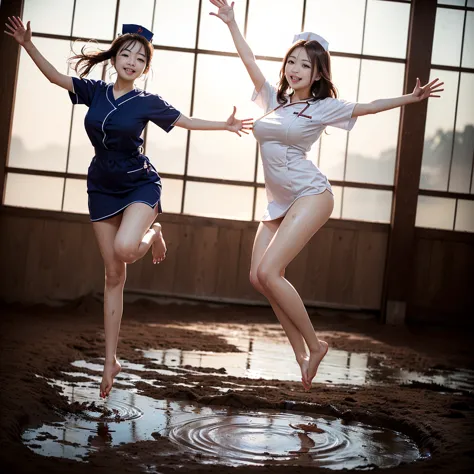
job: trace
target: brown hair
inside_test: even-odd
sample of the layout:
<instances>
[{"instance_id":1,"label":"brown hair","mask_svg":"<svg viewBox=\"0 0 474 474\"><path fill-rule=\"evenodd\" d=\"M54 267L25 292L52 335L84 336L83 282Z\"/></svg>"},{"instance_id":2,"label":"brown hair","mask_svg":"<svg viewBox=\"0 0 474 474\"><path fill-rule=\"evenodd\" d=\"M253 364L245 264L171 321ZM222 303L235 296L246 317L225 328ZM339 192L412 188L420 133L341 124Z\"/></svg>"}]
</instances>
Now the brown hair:
<instances>
[{"instance_id":1,"label":"brown hair","mask_svg":"<svg viewBox=\"0 0 474 474\"><path fill-rule=\"evenodd\" d=\"M146 58L146 64L144 73L147 73L150 67L154 49L151 43L142 36L134 33L128 33L120 36L115 39L108 50L100 50L96 52L86 52L86 46L83 46L80 54L75 55L68 60L71 61L77 60L73 67L75 71L80 73L80 77L82 78L88 75L94 66L102 62L116 57L121 50L132 46L137 42L141 43L144 46Z\"/></svg>"},{"instance_id":2,"label":"brown hair","mask_svg":"<svg viewBox=\"0 0 474 474\"><path fill-rule=\"evenodd\" d=\"M311 62L311 76L317 70L321 78L313 82L310 89L312 98L317 99L323 99L328 97L337 98L338 94L337 90L332 81L330 56L329 52L324 49L319 42L312 40L310 41L300 40L293 45L288 51L285 56L280 73L280 80L278 86L277 99L280 104L286 103L285 95L290 87L285 75L285 68L289 57L296 48L303 47L305 50Z\"/></svg>"}]
</instances>

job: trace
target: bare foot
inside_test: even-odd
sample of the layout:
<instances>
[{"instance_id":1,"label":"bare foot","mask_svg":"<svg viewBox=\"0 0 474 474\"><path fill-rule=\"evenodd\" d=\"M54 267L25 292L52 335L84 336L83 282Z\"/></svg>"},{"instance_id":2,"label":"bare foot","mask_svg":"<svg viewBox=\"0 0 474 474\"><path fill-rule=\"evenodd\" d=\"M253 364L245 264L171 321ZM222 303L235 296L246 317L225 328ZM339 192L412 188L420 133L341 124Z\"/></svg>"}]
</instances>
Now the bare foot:
<instances>
[{"instance_id":1,"label":"bare foot","mask_svg":"<svg viewBox=\"0 0 474 474\"><path fill-rule=\"evenodd\" d=\"M290 428L291 427L296 430L302 430L305 432L324 433L324 430L320 428L314 423L310 423L306 424L302 423L300 424L290 424Z\"/></svg>"},{"instance_id":2,"label":"bare foot","mask_svg":"<svg viewBox=\"0 0 474 474\"><path fill-rule=\"evenodd\" d=\"M298 360L297 361L300 366L302 378L302 382L303 386L306 391L310 389L311 385L308 380L308 376L309 358L310 357L306 356Z\"/></svg>"},{"instance_id":3,"label":"bare foot","mask_svg":"<svg viewBox=\"0 0 474 474\"><path fill-rule=\"evenodd\" d=\"M158 264L164 260L166 256L166 252L167 250L166 246L161 230L161 224L157 223L154 223L151 228L156 232L153 238L152 249L153 263Z\"/></svg>"},{"instance_id":4,"label":"bare foot","mask_svg":"<svg viewBox=\"0 0 474 474\"><path fill-rule=\"evenodd\" d=\"M116 360L110 363L108 362L104 362L104 367L102 380L100 386L100 398L106 398L109 394L112 388L113 382L115 377L121 370L121 364Z\"/></svg>"},{"instance_id":5,"label":"bare foot","mask_svg":"<svg viewBox=\"0 0 474 474\"><path fill-rule=\"evenodd\" d=\"M328 346L327 342L319 340L320 344L318 351L310 351L309 363L308 372L308 381L310 387L311 383L317 373L318 368L322 360L326 355L328 350Z\"/></svg>"}]
</instances>

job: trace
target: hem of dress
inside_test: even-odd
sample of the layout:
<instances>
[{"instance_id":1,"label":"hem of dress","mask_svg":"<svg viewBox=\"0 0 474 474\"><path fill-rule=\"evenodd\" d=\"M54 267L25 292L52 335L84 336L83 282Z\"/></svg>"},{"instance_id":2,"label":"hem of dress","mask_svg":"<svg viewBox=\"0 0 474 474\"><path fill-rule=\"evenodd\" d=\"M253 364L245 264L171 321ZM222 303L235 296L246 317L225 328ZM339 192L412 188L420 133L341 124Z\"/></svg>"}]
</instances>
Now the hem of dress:
<instances>
[{"instance_id":1,"label":"hem of dress","mask_svg":"<svg viewBox=\"0 0 474 474\"><path fill-rule=\"evenodd\" d=\"M301 198L314 195L318 195L324 193L325 191L329 191L334 197L334 193L333 193L331 188L327 187L326 187L321 191L317 192L313 192L299 196L295 199L287 209L277 216L266 219L261 219L261 222L267 222L279 219L285 216L296 201Z\"/></svg>"},{"instance_id":2,"label":"hem of dress","mask_svg":"<svg viewBox=\"0 0 474 474\"><path fill-rule=\"evenodd\" d=\"M153 209L159 204L160 200L159 200L152 205L148 202L144 201L134 201L129 203L120 209L111 214L110 214L106 216L94 219L90 218L91 223L92 222L96 222L108 219L109 218L113 217L125 210L126 208L135 203L143 203L147 205Z\"/></svg>"}]
</instances>

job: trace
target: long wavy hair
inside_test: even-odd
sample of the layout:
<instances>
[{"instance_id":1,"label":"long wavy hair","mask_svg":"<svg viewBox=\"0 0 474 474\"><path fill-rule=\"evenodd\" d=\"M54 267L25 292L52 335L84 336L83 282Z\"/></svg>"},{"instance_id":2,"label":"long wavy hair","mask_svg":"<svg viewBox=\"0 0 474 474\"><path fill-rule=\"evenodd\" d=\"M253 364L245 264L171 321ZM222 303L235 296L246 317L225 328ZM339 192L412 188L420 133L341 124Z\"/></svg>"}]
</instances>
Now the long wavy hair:
<instances>
[{"instance_id":1,"label":"long wavy hair","mask_svg":"<svg viewBox=\"0 0 474 474\"><path fill-rule=\"evenodd\" d=\"M80 76L82 78L88 75L94 66L104 61L115 59L117 55L124 49L127 49L134 46L137 41L144 46L146 59L146 65L143 73L146 74L150 68L154 50L153 45L142 36L134 33L128 33L120 36L115 39L108 50L101 50L93 52L86 52L86 46L81 47L81 53L73 56L69 59L70 63L76 61L73 68Z\"/></svg>"},{"instance_id":2,"label":"long wavy hair","mask_svg":"<svg viewBox=\"0 0 474 474\"><path fill-rule=\"evenodd\" d=\"M315 71L319 71L320 79L313 82L310 89L310 92L313 99L323 99L328 97L337 98L338 94L337 90L332 81L330 53L324 49L319 42L312 40L308 41L300 40L289 49L284 58L280 72L280 80L278 86L277 99L280 104L286 103L285 95L293 95L288 92L291 88L285 76L285 70L289 57L295 49L300 47L304 48L311 62L311 76L313 76Z\"/></svg>"}]
</instances>

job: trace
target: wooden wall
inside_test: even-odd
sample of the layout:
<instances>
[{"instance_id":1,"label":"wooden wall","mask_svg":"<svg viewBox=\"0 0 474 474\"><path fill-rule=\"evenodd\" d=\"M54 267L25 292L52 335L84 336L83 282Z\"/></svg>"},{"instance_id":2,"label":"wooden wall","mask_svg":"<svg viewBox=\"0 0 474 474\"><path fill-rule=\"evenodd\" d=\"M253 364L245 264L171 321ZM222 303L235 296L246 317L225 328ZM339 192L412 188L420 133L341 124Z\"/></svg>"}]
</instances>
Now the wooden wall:
<instances>
[{"instance_id":1,"label":"wooden wall","mask_svg":"<svg viewBox=\"0 0 474 474\"><path fill-rule=\"evenodd\" d=\"M414 261L412 272L413 278L407 316L408 322L424 322L474 326L474 234L470 233L441 231L425 229L416 229L415 237L416 243Z\"/></svg>"},{"instance_id":2,"label":"wooden wall","mask_svg":"<svg viewBox=\"0 0 474 474\"><path fill-rule=\"evenodd\" d=\"M32 302L75 299L92 291L103 291L103 267L91 226L86 217L4 208L0 212L0 248L1 278L0 299L10 301ZM221 300L252 301L265 301L251 286L248 279L252 246L257 224L186 216L160 216L168 246L168 256L164 263L156 266L151 263L151 254L129 267L126 288L160 294L203 297ZM329 222L312 240L287 270L287 277L301 293L305 302L375 310L380 310L387 240L388 225L333 220Z\"/></svg>"},{"instance_id":3,"label":"wooden wall","mask_svg":"<svg viewBox=\"0 0 474 474\"><path fill-rule=\"evenodd\" d=\"M88 218L83 216L4 208L0 212L0 301L28 303L75 299L91 292L100 292L103 288L103 271L102 262ZM156 294L195 297L214 300L249 302L264 302L263 298L250 285L248 277L252 245L257 224L251 223L165 214L161 219L169 250L167 260L162 265L152 265L150 255L128 268L127 288ZM307 304L314 305L380 310L389 230L388 225L330 220L287 269L287 277L300 292ZM407 312L407 322L418 322L472 325L474 320L474 235L466 233L416 229L411 289Z\"/></svg>"}]
</instances>

